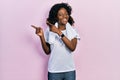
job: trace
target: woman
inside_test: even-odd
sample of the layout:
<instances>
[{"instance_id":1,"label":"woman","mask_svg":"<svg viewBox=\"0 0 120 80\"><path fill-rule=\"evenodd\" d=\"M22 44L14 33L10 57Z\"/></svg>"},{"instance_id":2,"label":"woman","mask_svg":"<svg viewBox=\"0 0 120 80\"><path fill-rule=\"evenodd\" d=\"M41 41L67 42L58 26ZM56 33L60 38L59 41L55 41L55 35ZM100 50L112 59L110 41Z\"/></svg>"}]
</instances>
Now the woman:
<instances>
[{"instance_id":1,"label":"woman","mask_svg":"<svg viewBox=\"0 0 120 80\"><path fill-rule=\"evenodd\" d=\"M51 54L50 55L48 66L48 80L75 80L76 75L75 71L75 67L74 63L73 56L72 52L76 49L77 41L78 38L79 40L79 37L77 33L73 27L72 26L74 22L73 17L72 19L71 14L72 8L66 3L60 3L53 5L49 13L49 16L46 22L48 26L49 26L44 35L43 29L41 27L37 27L33 25L31 26L36 29L36 33L40 38L43 50L47 55Z\"/></svg>"}]
</instances>

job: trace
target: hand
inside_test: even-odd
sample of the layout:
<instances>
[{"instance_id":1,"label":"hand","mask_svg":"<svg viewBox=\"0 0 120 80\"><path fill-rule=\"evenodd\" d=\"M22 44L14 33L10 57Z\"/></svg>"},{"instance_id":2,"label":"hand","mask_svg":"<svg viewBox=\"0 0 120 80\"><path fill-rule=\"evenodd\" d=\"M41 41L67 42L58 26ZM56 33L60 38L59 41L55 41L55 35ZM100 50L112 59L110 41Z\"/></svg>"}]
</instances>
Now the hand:
<instances>
[{"instance_id":1,"label":"hand","mask_svg":"<svg viewBox=\"0 0 120 80\"><path fill-rule=\"evenodd\" d=\"M56 26L52 24L48 21L46 21L46 24L49 26L50 30L51 31L58 34L60 33L60 31Z\"/></svg>"},{"instance_id":2,"label":"hand","mask_svg":"<svg viewBox=\"0 0 120 80\"><path fill-rule=\"evenodd\" d=\"M39 36L43 36L44 34L43 33L43 29L41 27L37 27L33 25L30 26L33 27L35 30L36 28L36 34Z\"/></svg>"}]
</instances>

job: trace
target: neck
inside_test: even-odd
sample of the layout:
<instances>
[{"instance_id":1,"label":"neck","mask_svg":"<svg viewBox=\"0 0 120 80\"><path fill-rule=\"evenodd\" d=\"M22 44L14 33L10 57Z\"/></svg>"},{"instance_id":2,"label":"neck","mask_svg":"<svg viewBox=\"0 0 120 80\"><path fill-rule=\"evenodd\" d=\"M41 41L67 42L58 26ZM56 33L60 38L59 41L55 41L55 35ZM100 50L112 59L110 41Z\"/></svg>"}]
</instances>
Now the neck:
<instances>
[{"instance_id":1,"label":"neck","mask_svg":"<svg viewBox=\"0 0 120 80\"><path fill-rule=\"evenodd\" d=\"M65 30L66 29L66 25L60 24L58 24L58 29L63 30Z\"/></svg>"}]
</instances>

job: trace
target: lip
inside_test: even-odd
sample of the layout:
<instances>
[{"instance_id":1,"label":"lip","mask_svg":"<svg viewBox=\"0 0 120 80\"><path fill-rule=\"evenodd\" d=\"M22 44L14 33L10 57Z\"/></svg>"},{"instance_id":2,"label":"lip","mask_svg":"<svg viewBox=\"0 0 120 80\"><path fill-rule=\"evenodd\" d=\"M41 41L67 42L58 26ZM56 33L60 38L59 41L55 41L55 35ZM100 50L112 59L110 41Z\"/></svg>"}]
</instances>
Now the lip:
<instances>
[{"instance_id":1,"label":"lip","mask_svg":"<svg viewBox=\"0 0 120 80\"><path fill-rule=\"evenodd\" d=\"M68 19L65 18L62 20L66 21Z\"/></svg>"},{"instance_id":2,"label":"lip","mask_svg":"<svg viewBox=\"0 0 120 80\"><path fill-rule=\"evenodd\" d=\"M68 21L65 17L65 19L63 19L63 22L67 22Z\"/></svg>"}]
</instances>

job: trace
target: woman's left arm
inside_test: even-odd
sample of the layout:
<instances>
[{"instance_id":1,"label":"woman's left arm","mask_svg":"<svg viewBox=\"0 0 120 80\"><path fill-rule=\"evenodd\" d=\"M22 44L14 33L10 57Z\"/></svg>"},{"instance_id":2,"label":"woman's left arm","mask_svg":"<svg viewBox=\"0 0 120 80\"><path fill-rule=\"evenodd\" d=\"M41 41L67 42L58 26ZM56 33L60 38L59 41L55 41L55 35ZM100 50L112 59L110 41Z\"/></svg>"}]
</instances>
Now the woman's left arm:
<instances>
[{"instance_id":1,"label":"woman's left arm","mask_svg":"<svg viewBox=\"0 0 120 80\"><path fill-rule=\"evenodd\" d=\"M70 40L65 36L61 37L61 38L64 43L68 48L69 49L72 51L74 51L76 48L77 42L77 38L72 38L74 39ZM63 33L57 28L55 28L57 27L47 21L48 26L49 24L50 31L51 31L58 34L60 37Z\"/></svg>"},{"instance_id":2,"label":"woman's left arm","mask_svg":"<svg viewBox=\"0 0 120 80\"><path fill-rule=\"evenodd\" d=\"M61 38L64 43L68 48L69 49L72 51L74 51L76 48L77 42L77 38L74 38L70 40L58 29L56 33L60 36L61 36Z\"/></svg>"},{"instance_id":3,"label":"woman's left arm","mask_svg":"<svg viewBox=\"0 0 120 80\"><path fill-rule=\"evenodd\" d=\"M77 38L72 38L74 39L70 40L65 36L61 38L65 45L72 51L74 51L76 48L77 42Z\"/></svg>"},{"instance_id":4,"label":"woman's left arm","mask_svg":"<svg viewBox=\"0 0 120 80\"><path fill-rule=\"evenodd\" d=\"M62 37L61 38L64 43L68 48L69 49L72 51L74 51L76 48L77 42L77 38L73 38L72 40L69 40L65 35ZM63 34L59 29L54 26L52 26L50 27L50 31L51 31L58 34L60 36Z\"/></svg>"}]
</instances>

